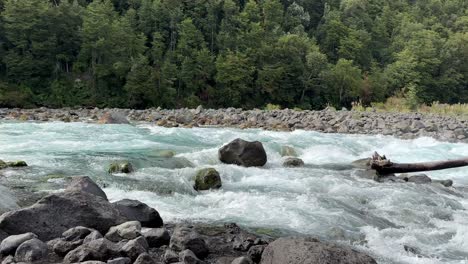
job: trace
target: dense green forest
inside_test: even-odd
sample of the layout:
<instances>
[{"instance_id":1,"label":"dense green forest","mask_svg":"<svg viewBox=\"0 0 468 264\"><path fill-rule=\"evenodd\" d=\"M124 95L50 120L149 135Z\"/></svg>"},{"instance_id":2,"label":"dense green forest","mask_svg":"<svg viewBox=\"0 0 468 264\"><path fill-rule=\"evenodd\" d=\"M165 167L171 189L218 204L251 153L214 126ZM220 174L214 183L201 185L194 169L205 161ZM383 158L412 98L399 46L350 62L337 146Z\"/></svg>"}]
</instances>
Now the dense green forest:
<instances>
[{"instance_id":1,"label":"dense green forest","mask_svg":"<svg viewBox=\"0 0 468 264\"><path fill-rule=\"evenodd\" d=\"M359 101L364 105L374 102L380 102L391 96L406 96L422 103L437 101L444 103L468 102L468 1L462 0L93 0L0 0L0 107L69 106L127 107L142 108L158 106L170 108L179 107L194 107L200 104L209 107L261 107L269 103L292 108L315 109L330 105L341 107Z\"/></svg>"}]
</instances>

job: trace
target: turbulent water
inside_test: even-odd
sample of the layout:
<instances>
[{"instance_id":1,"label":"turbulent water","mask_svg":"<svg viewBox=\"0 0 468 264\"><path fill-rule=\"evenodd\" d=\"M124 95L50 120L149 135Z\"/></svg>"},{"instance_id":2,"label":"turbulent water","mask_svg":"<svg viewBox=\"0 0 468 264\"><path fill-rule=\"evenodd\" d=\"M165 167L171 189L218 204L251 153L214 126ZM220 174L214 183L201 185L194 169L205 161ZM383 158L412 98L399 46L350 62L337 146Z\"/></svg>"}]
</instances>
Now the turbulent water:
<instances>
[{"instance_id":1,"label":"turbulent water","mask_svg":"<svg viewBox=\"0 0 468 264\"><path fill-rule=\"evenodd\" d=\"M280 132L218 128L162 128L147 124L129 125L100 125L80 123L20 123L2 122L0 126L0 160L26 160L30 167L23 169L8 169L0 172L2 183L11 187L53 191L61 187L61 177L71 175L89 175L105 187L105 191L112 201L127 198L138 199L157 209L166 222L189 221L209 223L235 222L256 232L280 234L309 234L340 243L350 244L372 255L381 263L468 263L468 197L468 191L463 187L468 185L468 169L463 168L427 173L434 179L453 179L455 188L447 188L437 185L423 185L392 183L379 183L359 176L359 171L348 166L355 159L368 157L376 150L395 161L410 162L448 159L468 156L468 144L439 142L433 139L400 140L392 137L331 134L304 131ZM217 158L217 150L224 144L238 137L248 140L258 140L264 143L268 156L268 164L263 168L246 168L221 164ZM203 167L214 167L221 173L223 189L196 193L192 188L194 172ZM283 168L279 149L284 145L293 146L307 165L302 168ZM129 175L108 175L106 171L109 163L120 160L130 160L137 171ZM0 189L0 204L7 208L14 207L15 201L6 190ZM173 150L178 154L173 158L160 157L161 150ZM405 251L404 245L415 247L417 254Z\"/></svg>"}]
</instances>

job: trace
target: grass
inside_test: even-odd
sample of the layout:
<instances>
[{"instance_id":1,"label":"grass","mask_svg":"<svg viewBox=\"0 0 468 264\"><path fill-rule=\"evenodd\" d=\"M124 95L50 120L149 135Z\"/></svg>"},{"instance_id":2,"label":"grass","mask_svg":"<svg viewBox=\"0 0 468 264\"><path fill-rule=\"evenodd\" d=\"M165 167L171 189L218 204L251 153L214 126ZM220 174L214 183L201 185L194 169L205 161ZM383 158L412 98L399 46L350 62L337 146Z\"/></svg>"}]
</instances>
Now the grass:
<instances>
[{"instance_id":1,"label":"grass","mask_svg":"<svg viewBox=\"0 0 468 264\"><path fill-rule=\"evenodd\" d=\"M415 107L410 107L409 104L405 98L391 97L384 103L372 103L370 107L365 107L359 102L354 102L353 105L352 110L362 112L366 111L389 112L407 113L414 112L429 114L433 114L450 116L454 116L463 118L468 119L468 104L442 104L438 102L434 102L430 105L420 104Z\"/></svg>"}]
</instances>

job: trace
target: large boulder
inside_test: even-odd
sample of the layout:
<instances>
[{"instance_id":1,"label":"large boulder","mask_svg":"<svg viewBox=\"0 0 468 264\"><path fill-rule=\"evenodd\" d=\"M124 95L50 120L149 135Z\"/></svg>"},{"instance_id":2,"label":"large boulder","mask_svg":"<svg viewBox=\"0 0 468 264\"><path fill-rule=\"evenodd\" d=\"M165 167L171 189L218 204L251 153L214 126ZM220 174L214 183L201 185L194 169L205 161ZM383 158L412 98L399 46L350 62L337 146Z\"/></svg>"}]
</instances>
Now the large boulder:
<instances>
[{"instance_id":1,"label":"large boulder","mask_svg":"<svg viewBox=\"0 0 468 264\"><path fill-rule=\"evenodd\" d=\"M104 234L110 227L127 221L113 205L101 197L89 193L78 191L66 191L66 192L48 195L40 200L35 204L31 206L6 213L0 216L0 228L10 234L20 234L30 232L34 232L42 240L47 241L58 237L65 231L70 228L78 226L84 226L95 229Z\"/></svg>"},{"instance_id":2,"label":"large boulder","mask_svg":"<svg viewBox=\"0 0 468 264\"><path fill-rule=\"evenodd\" d=\"M222 147L218 152L220 161L224 163L230 164L234 164L243 166L247 167L258 166L262 166L266 164L267 160L267 156L262 144L262 143L257 141L251 142L240 139L235 139L235 140Z\"/></svg>"},{"instance_id":3,"label":"large boulder","mask_svg":"<svg viewBox=\"0 0 468 264\"><path fill-rule=\"evenodd\" d=\"M103 114L99 120L98 119L98 123L103 124L130 124L130 123L127 118L123 114L115 112L109 112L104 114Z\"/></svg>"},{"instance_id":4,"label":"large boulder","mask_svg":"<svg viewBox=\"0 0 468 264\"><path fill-rule=\"evenodd\" d=\"M107 197L104 191L92 180L89 177L85 176L76 176L78 177L73 177L71 182L67 188L68 190L77 191L81 191L89 193L94 195L99 196L107 200Z\"/></svg>"},{"instance_id":5,"label":"large boulder","mask_svg":"<svg viewBox=\"0 0 468 264\"><path fill-rule=\"evenodd\" d=\"M122 215L128 219L134 221L139 221L143 227L148 227L157 228L163 226L163 221L159 214L155 209L148 206L148 205L137 200L125 199L112 203Z\"/></svg>"},{"instance_id":6,"label":"large boulder","mask_svg":"<svg viewBox=\"0 0 468 264\"><path fill-rule=\"evenodd\" d=\"M363 253L361 253L348 247L344 247L328 243L322 242L313 238L295 238L288 237L284 238L281 238L269 244L265 249L262 255L261 264L316 264L320 263L335 264L377 264L377 262L371 257Z\"/></svg>"},{"instance_id":7,"label":"large boulder","mask_svg":"<svg viewBox=\"0 0 468 264\"><path fill-rule=\"evenodd\" d=\"M199 190L219 189L222 185L220 176L217 170L213 168L206 168L198 171L195 177L195 182L194 189L198 191Z\"/></svg>"}]
</instances>

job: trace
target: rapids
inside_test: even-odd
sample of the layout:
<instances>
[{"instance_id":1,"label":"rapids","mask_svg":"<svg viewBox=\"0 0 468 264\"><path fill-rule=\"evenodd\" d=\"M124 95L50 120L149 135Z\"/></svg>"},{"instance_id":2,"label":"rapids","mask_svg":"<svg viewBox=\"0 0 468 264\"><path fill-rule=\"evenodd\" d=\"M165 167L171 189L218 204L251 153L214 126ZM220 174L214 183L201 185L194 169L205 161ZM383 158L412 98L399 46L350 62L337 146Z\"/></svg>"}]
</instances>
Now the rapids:
<instances>
[{"instance_id":1,"label":"rapids","mask_svg":"<svg viewBox=\"0 0 468 264\"><path fill-rule=\"evenodd\" d=\"M0 183L11 188L29 188L33 190L56 191L62 187L63 176L89 175L103 186L111 201L127 198L138 199L157 209L166 222L190 221L216 224L234 222L256 232L277 235L295 235L308 234L340 243L350 244L374 256L379 263L468 263L468 167L427 173L432 179L453 179L455 188L446 188L441 185L424 185L393 183L379 183L358 176L357 170L348 166L353 160L369 157L375 150L395 161L408 162L439 160L468 156L468 144L440 142L430 138L403 140L387 136L328 134L307 131L279 132L222 128L164 128L142 123L135 125L101 125L82 123L66 123L0 122L0 159L7 161L24 160L31 166L21 169L7 169L0 172ZM268 155L268 164L262 168L247 168L222 164L217 160L217 150L224 144L238 137L248 140L257 140L263 143ZM203 167L214 167L221 173L223 189L198 193L192 189L194 172ZM307 165L302 168L282 168L280 150L283 145L293 146ZM137 172L127 175L110 175L106 173L109 163L119 160L128 160L134 164ZM0 185L0 208L14 208L17 200ZM159 156L161 150L174 150L177 154L173 159ZM420 251L416 254L405 251L404 244Z\"/></svg>"}]
</instances>

